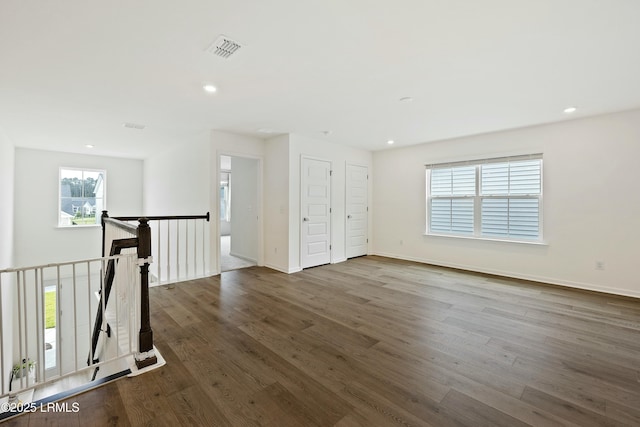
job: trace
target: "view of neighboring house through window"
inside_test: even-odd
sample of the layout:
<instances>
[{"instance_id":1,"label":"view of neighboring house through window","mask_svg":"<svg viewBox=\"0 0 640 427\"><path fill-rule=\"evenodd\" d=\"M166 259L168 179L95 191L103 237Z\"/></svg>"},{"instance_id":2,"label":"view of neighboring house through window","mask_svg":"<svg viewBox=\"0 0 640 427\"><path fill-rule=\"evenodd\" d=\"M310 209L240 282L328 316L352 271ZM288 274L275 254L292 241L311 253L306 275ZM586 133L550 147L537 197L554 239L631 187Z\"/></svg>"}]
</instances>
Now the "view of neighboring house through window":
<instances>
[{"instance_id":1,"label":"view of neighboring house through window","mask_svg":"<svg viewBox=\"0 0 640 427\"><path fill-rule=\"evenodd\" d=\"M106 172L103 170L92 170L68 168L60 168L60 176L59 219L58 223L60 227L74 226L93 225L100 224L101 211L105 209L105 182Z\"/></svg>"},{"instance_id":2,"label":"view of neighboring house through window","mask_svg":"<svg viewBox=\"0 0 640 427\"><path fill-rule=\"evenodd\" d=\"M527 241L542 241L542 155L532 155L471 161L427 165L427 233L438 235L454 235L465 237Z\"/></svg>"}]
</instances>

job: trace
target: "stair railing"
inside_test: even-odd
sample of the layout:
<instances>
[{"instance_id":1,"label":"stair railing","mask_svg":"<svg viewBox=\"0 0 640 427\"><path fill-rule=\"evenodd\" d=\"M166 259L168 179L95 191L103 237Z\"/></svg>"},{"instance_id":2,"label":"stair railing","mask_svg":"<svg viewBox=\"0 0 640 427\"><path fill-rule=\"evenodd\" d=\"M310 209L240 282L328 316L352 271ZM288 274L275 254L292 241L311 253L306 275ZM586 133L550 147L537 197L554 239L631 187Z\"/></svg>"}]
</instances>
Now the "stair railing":
<instances>
[{"instance_id":1,"label":"stair railing","mask_svg":"<svg viewBox=\"0 0 640 427\"><path fill-rule=\"evenodd\" d=\"M202 215L162 216L146 216L150 227L153 231L152 242L152 254L153 262L150 267L150 285L179 282L204 277L210 275L209 232L210 215L208 212ZM137 221L140 217L128 216L112 217L123 222Z\"/></svg>"},{"instance_id":2,"label":"stair railing","mask_svg":"<svg viewBox=\"0 0 640 427\"><path fill-rule=\"evenodd\" d=\"M148 219L144 217L138 218L138 227L118 219L109 217L107 211L103 211L101 220L102 228L102 245L103 257L109 251L109 257L121 254L127 249L136 251L140 268L140 312L140 327L138 335L138 351L135 355L136 366L140 369L154 364L158 361L153 348L153 333L150 322L149 301L149 266L151 262L151 231L148 223ZM107 264L103 277L104 282L93 330L91 350L87 362L88 366L100 360L96 355L99 338L101 333L109 333L109 328L118 326L106 324L105 319L107 306L113 285L118 260L112 259Z\"/></svg>"},{"instance_id":3,"label":"stair railing","mask_svg":"<svg viewBox=\"0 0 640 427\"><path fill-rule=\"evenodd\" d=\"M102 220L103 229L102 258L91 259L30 267L0 270L0 356L0 399L38 387L105 364L128 355L133 355L139 369L156 363L149 309L150 266L156 257L165 261L156 271L156 283L164 283L201 277L208 274L209 214L186 216L120 217L110 218L105 210ZM122 339L126 342L115 350L98 345L100 334L116 327L120 323L126 323L130 329L115 335L116 340L102 340L108 344ZM46 325L45 314L54 311L53 327ZM150 221L155 222L154 227L158 236L152 242ZM52 309L47 307L47 301L53 293L55 301ZM136 291L120 296L120 290L130 288Z\"/></svg>"},{"instance_id":4,"label":"stair railing","mask_svg":"<svg viewBox=\"0 0 640 427\"><path fill-rule=\"evenodd\" d=\"M136 250L140 265L140 315L139 350L135 358L137 367L142 368L156 363L157 359L153 350L153 332L150 324L149 301L150 267L152 259L161 260L166 253L166 265L160 261L156 262L156 283L163 283L171 281L187 280L207 275L207 246L208 230L204 223L210 222L210 215L160 216L135 217L129 216L109 217L107 210L102 212L102 248L103 256L111 256ZM93 331L91 351L87 361L88 365L99 360L95 353L101 332L108 333L111 325L105 324L104 315L111 292L112 284L117 262L113 260L107 264L104 276L104 291L101 295ZM150 223L154 221L157 232L153 246ZM130 221L138 221L138 226L133 225ZM163 266L166 266L166 275L163 276Z\"/></svg>"},{"instance_id":5,"label":"stair railing","mask_svg":"<svg viewBox=\"0 0 640 427\"><path fill-rule=\"evenodd\" d=\"M36 388L95 368L138 352L135 337L138 332L139 304L138 292L132 292L128 299L118 298L110 303L110 315L113 324L123 324L129 329L117 331L114 337L122 343L118 348L105 350L103 345L100 361L87 367L83 360L92 346L91 328L93 320L98 310L97 296L106 294L101 276L110 263L118 267L113 281L115 289L125 289L139 282L140 258L134 253L69 262L0 270L0 383L0 400L25 394Z\"/></svg>"}]
</instances>

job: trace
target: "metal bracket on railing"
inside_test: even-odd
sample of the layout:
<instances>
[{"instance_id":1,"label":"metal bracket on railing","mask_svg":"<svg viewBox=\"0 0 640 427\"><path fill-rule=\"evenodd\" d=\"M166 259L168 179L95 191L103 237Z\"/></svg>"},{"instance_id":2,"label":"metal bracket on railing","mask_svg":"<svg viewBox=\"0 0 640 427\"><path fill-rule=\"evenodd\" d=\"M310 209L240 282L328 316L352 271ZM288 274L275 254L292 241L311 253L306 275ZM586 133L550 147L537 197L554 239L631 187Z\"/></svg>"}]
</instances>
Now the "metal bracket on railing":
<instances>
[{"instance_id":1,"label":"metal bracket on railing","mask_svg":"<svg viewBox=\"0 0 640 427\"><path fill-rule=\"evenodd\" d=\"M138 265L141 266L145 264L152 264L153 262L153 257L149 256L151 257L143 258L138 258Z\"/></svg>"}]
</instances>

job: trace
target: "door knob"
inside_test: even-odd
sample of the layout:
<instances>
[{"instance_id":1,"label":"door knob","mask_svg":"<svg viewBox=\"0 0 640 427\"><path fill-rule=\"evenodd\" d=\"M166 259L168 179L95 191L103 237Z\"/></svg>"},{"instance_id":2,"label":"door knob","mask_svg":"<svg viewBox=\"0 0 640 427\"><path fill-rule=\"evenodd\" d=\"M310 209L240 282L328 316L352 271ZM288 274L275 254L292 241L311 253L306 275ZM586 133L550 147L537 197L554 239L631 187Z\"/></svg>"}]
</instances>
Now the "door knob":
<instances>
[{"instance_id":1,"label":"door knob","mask_svg":"<svg viewBox=\"0 0 640 427\"><path fill-rule=\"evenodd\" d=\"M305 217L304 216L303 221L309 221L309 218Z\"/></svg>"},{"instance_id":2,"label":"door knob","mask_svg":"<svg viewBox=\"0 0 640 427\"><path fill-rule=\"evenodd\" d=\"M347 218L349 219L353 216L350 215L348 215Z\"/></svg>"}]
</instances>

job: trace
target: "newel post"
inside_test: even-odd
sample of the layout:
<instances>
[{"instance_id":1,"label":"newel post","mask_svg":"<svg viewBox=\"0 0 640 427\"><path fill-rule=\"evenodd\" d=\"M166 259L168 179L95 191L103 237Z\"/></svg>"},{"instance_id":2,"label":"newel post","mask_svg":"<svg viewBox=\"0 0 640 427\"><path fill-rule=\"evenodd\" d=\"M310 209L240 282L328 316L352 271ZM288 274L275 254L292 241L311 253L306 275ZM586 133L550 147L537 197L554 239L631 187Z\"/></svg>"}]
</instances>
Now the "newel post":
<instances>
[{"instance_id":1,"label":"newel post","mask_svg":"<svg viewBox=\"0 0 640 427\"><path fill-rule=\"evenodd\" d=\"M102 255L103 259L106 255L105 256L106 251L105 246L106 235L106 231L105 218L108 218L108 211L103 209L101 217L102 235Z\"/></svg>"},{"instance_id":2,"label":"newel post","mask_svg":"<svg viewBox=\"0 0 640 427\"><path fill-rule=\"evenodd\" d=\"M136 366L140 369L156 363L157 359L154 353L153 346L153 334L150 323L149 294L149 263L145 262L140 266L141 284L140 300L141 304L140 316L141 324L139 335L139 352L136 356ZM151 255L151 231L148 223L148 219L143 217L139 219L138 234L138 258L147 260Z\"/></svg>"}]
</instances>

